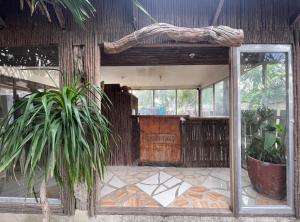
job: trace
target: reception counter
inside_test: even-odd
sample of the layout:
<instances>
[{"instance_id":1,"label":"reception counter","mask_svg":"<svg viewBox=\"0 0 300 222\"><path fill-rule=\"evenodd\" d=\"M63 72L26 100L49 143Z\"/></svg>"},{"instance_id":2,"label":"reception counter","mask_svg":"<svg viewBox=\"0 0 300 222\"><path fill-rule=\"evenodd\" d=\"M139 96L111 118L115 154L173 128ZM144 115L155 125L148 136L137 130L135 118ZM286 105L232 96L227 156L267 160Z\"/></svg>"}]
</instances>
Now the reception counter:
<instances>
[{"instance_id":1,"label":"reception counter","mask_svg":"<svg viewBox=\"0 0 300 222\"><path fill-rule=\"evenodd\" d=\"M140 134L140 145L139 143L140 156L139 158L140 162L152 162L166 163L173 164L180 163L181 155L181 120L182 116L144 116L135 116L138 118Z\"/></svg>"},{"instance_id":2,"label":"reception counter","mask_svg":"<svg viewBox=\"0 0 300 222\"><path fill-rule=\"evenodd\" d=\"M132 116L132 117L136 123L135 125L133 134L136 141L136 146L137 154L136 158L139 164L177 165L189 167L229 167L229 119L225 117L197 118L189 118L189 116L169 116L139 115Z\"/></svg>"}]
</instances>

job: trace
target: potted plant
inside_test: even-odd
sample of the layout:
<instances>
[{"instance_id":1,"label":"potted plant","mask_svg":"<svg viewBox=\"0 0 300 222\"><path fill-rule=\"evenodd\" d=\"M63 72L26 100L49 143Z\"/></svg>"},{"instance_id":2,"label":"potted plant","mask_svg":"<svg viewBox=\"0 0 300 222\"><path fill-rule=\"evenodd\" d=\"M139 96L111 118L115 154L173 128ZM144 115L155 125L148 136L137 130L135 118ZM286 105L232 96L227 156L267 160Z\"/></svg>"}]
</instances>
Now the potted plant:
<instances>
[{"instance_id":1,"label":"potted plant","mask_svg":"<svg viewBox=\"0 0 300 222\"><path fill-rule=\"evenodd\" d=\"M258 108L253 116L252 133L253 131L251 142L246 151L247 155L247 168L249 177L254 189L258 192L274 199L283 199L286 195L286 151L284 139L285 135L285 131L283 126L279 124L275 124L275 116L273 111L268 108L263 106Z\"/></svg>"},{"instance_id":2,"label":"potted plant","mask_svg":"<svg viewBox=\"0 0 300 222\"><path fill-rule=\"evenodd\" d=\"M14 168L15 164L24 158L24 176L28 178L28 191L33 190L34 181L39 176L38 172L42 172L42 182L39 189L40 197L39 202L42 208L44 216L44 221L49 221L49 216L50 212L47 197L47 184L50 178L54 177L58 185L68 184L70 192L74 191L75 184L85 183L88 191L90 190L95 181L97 172L101 179L108 158L109 150L109 138L110 132L108 127L109 123L101 113L100 103L104 101L104 93L100 88L88 83L81 83L75 80L73 84L64 86L59 90L51 90L40 92L35 92L19 100L13 107L0 126L0 172L4 172L10 168Z\"/></svg>"}]
</instances>

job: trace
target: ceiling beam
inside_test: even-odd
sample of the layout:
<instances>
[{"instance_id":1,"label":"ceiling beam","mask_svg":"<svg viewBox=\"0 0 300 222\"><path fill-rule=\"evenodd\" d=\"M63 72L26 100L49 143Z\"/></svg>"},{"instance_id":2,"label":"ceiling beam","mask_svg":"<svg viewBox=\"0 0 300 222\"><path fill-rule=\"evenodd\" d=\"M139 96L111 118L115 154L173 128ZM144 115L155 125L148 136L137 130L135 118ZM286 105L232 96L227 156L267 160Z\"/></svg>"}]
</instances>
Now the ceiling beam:
<instances>
[{"instance_id":1,"label":"ceiling beam","mask_svg":"<svg viewBox=\"0 0 300 222\"><path fill-rule=\"evenodd\" d=\"M296 13L293 14L289 19L289 25L292 26L298 22L300 21L300 10L299 8L296 12Z\"/></svg>"},{"instance_id":2,"label":"ceiling beam","mask_svg":"<svg viewBox=\"0 0 300 222\"><path fill-rule=\"evenodd\" d=\"M219 2L213 17L212 21L210 25L213 26L215 26L216 25L219 18L219 16L223 7L224 3L225 0L219 0Z\"/></svg>"},{"instance_id":3,"label":"ceiling beam","mask_svg":"<svg viewBox=\"0 0 300 222\"><path fill-rule=\"evenodd\" d=\"M7 28L7 26L5 22L1 16L0 17L0 29L3 28Z\"/></svg>"}]
</instances>

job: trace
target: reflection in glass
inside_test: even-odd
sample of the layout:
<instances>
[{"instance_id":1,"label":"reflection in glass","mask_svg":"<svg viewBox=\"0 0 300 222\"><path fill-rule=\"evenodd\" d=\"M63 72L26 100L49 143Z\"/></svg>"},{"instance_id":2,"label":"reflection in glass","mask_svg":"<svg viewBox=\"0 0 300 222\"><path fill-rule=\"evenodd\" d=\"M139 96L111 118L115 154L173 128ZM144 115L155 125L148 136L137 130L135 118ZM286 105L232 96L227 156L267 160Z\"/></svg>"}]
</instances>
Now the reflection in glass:
<instances>
[{"instance_id":1,"label":"reflection in glass","mask_svg":"<svg viewBox=\"0 0 300 222\"><path fill-rule=\"evenodd\" d=\"M153 91L151 90L132 90L132 94L136 96L138 99L138 114L143 115L151 115L153 112Z\"/></svg>"},{"instance_id":2,"label":"reflection in glass","mask_svg":"<svg viewBox=\"0 0 300 222\"><path fill-rule=\"evenodd\" d=\"M214 116L214 93L213 86L211 86L204 89L202 89L201 96L201 115L204 116Z\"/></svg>"},{"instance_id":3,"label":"reflection in glass","mask_svg":"<svg viewBox=\"0 0 300 222\"><path fill-rule=\"evenodd\" d=\"M6 76L29 81L35 82L49 86L56 87L59 85L60 74L58 70L58 52L57 47L51 46L46 47L20 47L4 48L0 48L0 76Z\"/></svg>"},{"instance_id":4,"label":"reflection in glass","mask_svg":"<svg viewBox=\"0 0 300 222\"><path fill-rule=\"evenodd\" d=\"M194 116L192 117L198 116L198 90L194 89L183 89L181 90L177 90L177 115L187 115Z\"/></svg>"},{"instance_id":5,"label":"reflection in glass","mask_svg":"<svg viewBox=\"0 0 300 222\"><path fill-rule=\"evenodd\" d=\"M60 73L56 70L48 70L53 68L58 70L58 51L56 47L19 47L17 48L0 48L0 121L9 111L15 102L34 91L43 90L47 87L59 87L59 81ZM39 197L39 192L40 184L42 180L42 172L37 174L34 184L35 191L27 191L27 178L23 175L25 159L22 159L16 163L14 169L10 169L0 174L0 202L2 201L27 202L34 203L37 201L32 197ZM48 183L47 191L50 204L52 202L51 198L60 199L60 189L53 178ZM54 201L57 203L58 199Z\"/></svg>"},{"instance_id":6,"label":"reflection in glass","mask_svg":"<svg viewBox=\"0 0 300 222\"><path fill-rule=\"evenodd\" d=\"M158 114L161 115L176 115L176 90L155 90L154 97L154 104L155 108L158 108L159 112Z\"/></svg>"},{"instance_id":7,"label":"reflection in glass","mask_svg":"<svg viewBox=\"0 0 300 222\"><path fill-rule=\"evenodd\" d=\"M286 125L287 115L287 53L241 53L241 74L240 78L241 112L241 127L242 181L242 206L276 205L286 205L287 182L286 171L287 147L288 134Z\"/></svg>"},{"instance_id":8,"label":"reflection in glass","mask_svg":"<svg viewBox=\"0 0 300 222\"><path fill-rule=\"evenodd\" d=\"M229 80L227 79L224 80L215 84L215 115L218 116L229 116Z\"/></svg>"}]
</instances>

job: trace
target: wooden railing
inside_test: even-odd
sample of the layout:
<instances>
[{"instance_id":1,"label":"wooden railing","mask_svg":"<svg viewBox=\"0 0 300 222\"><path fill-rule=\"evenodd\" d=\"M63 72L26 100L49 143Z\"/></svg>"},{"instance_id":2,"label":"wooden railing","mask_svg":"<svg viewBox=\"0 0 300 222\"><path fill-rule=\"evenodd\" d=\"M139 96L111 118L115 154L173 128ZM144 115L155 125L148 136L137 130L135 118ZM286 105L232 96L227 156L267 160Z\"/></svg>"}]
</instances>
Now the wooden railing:
<instances>
[{"instance_id":1,"label":"wooden railing","mask_svg":"<svg viewBox=\"0 0 300 222\"><path fill-rule=\"evenodd\" d=\"M183 166L188 167L229 167L229 118L189 118L183 122L182 127L182 162Z\"/></svg>"}]
</instances>

